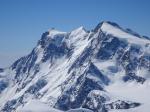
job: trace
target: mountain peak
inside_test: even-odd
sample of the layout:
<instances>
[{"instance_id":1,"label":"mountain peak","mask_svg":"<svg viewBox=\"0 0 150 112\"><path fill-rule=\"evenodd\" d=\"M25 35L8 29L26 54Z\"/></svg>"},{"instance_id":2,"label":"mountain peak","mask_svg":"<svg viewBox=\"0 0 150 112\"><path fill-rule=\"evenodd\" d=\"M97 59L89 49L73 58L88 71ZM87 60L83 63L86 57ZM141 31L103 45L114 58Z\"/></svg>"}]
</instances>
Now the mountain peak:
<instances>
[{"instance_id":1,"label":"mountain peak","mask_svg":"<svg viewBox=\"0 0 150 112\"><path fill-rule=\"evenodd\" d=\"M132 43L139 45L144 45L148 43L150 43L150 42L149 40L145 38L140 38L142 37L130 31L128 31L125 29L124 29L117 24L113 22L108 21L104 21L100 23L99 23L94 30L94 32L98 32L100 30L107 35L111 35L116 37L120 39L126 40L127 42Z\"/></svg>"},{"instance_id":2,"label":"mountain peak","mask_svg":"<svg viewBox=\"0 0 150 112\"><path fill-rule=\"evenodd\" d=\"M83 26L81 26L77 28L70 32L70 36L72 36L70 37L78 35L82 36L80 35L85 35L87 32Z\"/></svg>"},{"instance_id":3,"label":"mountain peak","mask_svg":"<svg viewBox=\"0 0 150 112\"><path fill-rule=\"evenodd\" d=\"M95 27L94 32L96 32L102 27L104 26L102 25L109 25L119 28L121 28L117 23L109 21L103 21L101 22Z\"/></svg>"},{"instance_id":4,"label":"mountain peak","mask_svg":"<svg viewBox=\"0 0 150 112\"><path fill-rule=\"evenodd\" d=\"M111 25L115 27L121 28L117 23L109 21L103 21L103 24L107 24Z\"/></svg>"},{"instance_id":5,"label":"mountain peak","mask_svg":"<svg viewBox=\"0 0 150 112\"><path fill-rule=\"evenodd\" d=\"M0 69L0 111L5 112L13 112L14 110L18 111L23 107L28 108L28 104L32 105L32 103L39 104L39 107L45 107L49 106L65 111L72 109L82 108L86 108L91 110L95 112L100 110L109 112L110 109L127 109L134 108L138 106L144 107L144 105L139 105L149 102L149 93L150 87L147 85L150 80L148 76L149 75L150 49L150 40L131 34L135 32L129 30L125 30L115 23L108 21L103 21L95 27L95 32L89 32L85 30L83 26L80 27L70 32L65 32L59 31L54 28L52 28L43 34L41 39L38 41L38 45L33 49L31 53L25 56L14 62L14 63L10 68L6 69ZM146 101L140 101L141 95L143 90L146 91L145 98L142 98ZM139 84L143 84L145 86L140 86L140 89L138 88ZM133 97L135 102L132 101L131 97ZM135 95L138 90L139 94ZM117 90L118 93L114 94ZM126 94L121 94L129 92Z\"/></svg>"},{"instance_id":6,"label":"mountain peak","mask_svg":"<svg viewBox=\"0 0 150 112\"><path fill-rule=\"evenodd\" d=\"M82 26L81 26L77 28L70 32L86 32L86 29Z\"/></svg>"},{"instance_id":7,"label":"mountain peak","mask_svg":"<svg viewBox=\"0 0 150 112\"><path fill-rule=\"evenodd\" d=\"M56 28L51 28L51 29L47 31L50 33L46 36L51 37L52 37L56 35L66 34L68 32L64 32L54 29Z\"/></svg>"}]
</instances>

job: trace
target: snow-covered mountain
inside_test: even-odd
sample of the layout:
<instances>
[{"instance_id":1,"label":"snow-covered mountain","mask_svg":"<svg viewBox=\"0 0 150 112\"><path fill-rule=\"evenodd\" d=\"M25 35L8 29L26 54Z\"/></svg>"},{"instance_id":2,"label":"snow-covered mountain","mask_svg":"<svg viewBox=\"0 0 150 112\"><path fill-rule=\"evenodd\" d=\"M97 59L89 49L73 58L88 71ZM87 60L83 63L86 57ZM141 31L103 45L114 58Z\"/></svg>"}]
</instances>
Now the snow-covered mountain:
<instances>
[{"instance_id":1,"label":"snow-covered mountain","mask_svg":"<svg viewBox=\"0 0 150 112\"><path fill-rule=\"evenodd\" d=\"M41 38L38 42L36 46L29 55L23 57L16 61L8 68L0 69L0 112L48 112L60 111L77 112L83 111L92 112L90 111L99 112L149 112L150 108L150 40L147 36L142 36L129 29L124 29L115 23L106 21L97 24L96 28L90 31L86 31L82 26L70 32L63 32L52 29L42 34Z\"/></svg>"}]
</instances>

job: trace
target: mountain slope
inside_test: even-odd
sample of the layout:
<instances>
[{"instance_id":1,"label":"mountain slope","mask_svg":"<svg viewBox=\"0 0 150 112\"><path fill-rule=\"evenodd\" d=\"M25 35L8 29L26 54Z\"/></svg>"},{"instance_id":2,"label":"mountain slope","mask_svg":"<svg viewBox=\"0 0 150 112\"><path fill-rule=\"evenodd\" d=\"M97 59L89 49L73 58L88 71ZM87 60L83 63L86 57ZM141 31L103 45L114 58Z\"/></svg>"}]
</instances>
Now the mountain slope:
<instances>
[{"instance_id":1,"label":"mountain slope","mask_svg":"<svg viewBox=\"0 0 150 112\"><path fill-rule=\"evenodd\" d=\"M150 39L137 35L131 31L125 30L115 23L111 22L101 22L93 31L86 31L82 26L68 33L59 31L52 29L44 33L36 46L29 55L21 58L15 62L8 68L0 71L0 107L1 111L8 112L25 108L27 104L33 100L39 100L41 105L46 105L63 111L81 108L85 108L97 112L104 112L116 110L122 111L123 110L130 110L142 112L148 112L148 105L150 106L148 102L148 93L150 93L149 89L150 59ZM131 90L131 85L133 90L138 91L138 96L130 99L129 94L133 97L135 93ZM139 97L142 92L141 90L147 90L144 97ZM119 92L116 92L121 88Z\"/></svg>"}]
</instances>

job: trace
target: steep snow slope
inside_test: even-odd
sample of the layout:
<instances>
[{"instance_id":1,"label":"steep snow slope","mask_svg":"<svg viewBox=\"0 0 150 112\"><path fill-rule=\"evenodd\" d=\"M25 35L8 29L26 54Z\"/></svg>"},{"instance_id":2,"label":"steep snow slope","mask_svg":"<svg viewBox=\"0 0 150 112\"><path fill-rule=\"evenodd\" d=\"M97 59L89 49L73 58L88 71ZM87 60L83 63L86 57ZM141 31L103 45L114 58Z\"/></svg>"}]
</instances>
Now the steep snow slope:
<instances>
[{"instance_id":1,"label":"steep snow slope","mask_svg":"<svg viewBox=\"0 0 150 112\"><path fill-rule=\"evenodd\" d=\"M43 34L37 45L29 55L21 58L12 64L9 68L0 71L0 107L1 111L6 112L21 111L20 109L29 111L35 105L40 105L39 109L45 108L45 111L52 109L53 107L63 111L74 111L79 108L85 108L94 111L100 111L104 112L116 110L127 110L132 109L139 110L144 112L148 111L150 105L148 102L149 89L150 85L148 84L150 71L150 39L147 39L139 35L136 35L131 32L125 30L115 23L109 22L101 22L93 31L86 31L82 26L68 33L55 30L56 29L51 29ZM145 94L141 98L140 94ZM137 91L138 95L135 95Z\"/></svg>"},{"instance_id":2,"label":"steep snow slope","mask_svg":"<svg viewBox=\"0 0 150 112\"><path fill-rule=\"evenodd\" d=\"M37 100L30 100L32 101L28 101L28 102L25 106L18 108L18 110L16 111L23 112L62 112L60 111L50 107L48 104L45 104Z\"/></svg>"},{"instance_id":3,"label":"steep snow slope","mask_svg":"<svg viewBox=\"0 0 150 112\"><path fill-rule=\"evenodd\" d=\"M121 29L115 26L113 26L110 24L106 22L105 21L102 25L101 30L107 34L111 34L116 37L121 38L126 40L130 43L139 44L137 45L142 44L146 44L147 42L147 40L145 39L138 38L135 36L131 34L127 33L124 31L122 30L124 29Z\"/></svg>"}]
</instances>

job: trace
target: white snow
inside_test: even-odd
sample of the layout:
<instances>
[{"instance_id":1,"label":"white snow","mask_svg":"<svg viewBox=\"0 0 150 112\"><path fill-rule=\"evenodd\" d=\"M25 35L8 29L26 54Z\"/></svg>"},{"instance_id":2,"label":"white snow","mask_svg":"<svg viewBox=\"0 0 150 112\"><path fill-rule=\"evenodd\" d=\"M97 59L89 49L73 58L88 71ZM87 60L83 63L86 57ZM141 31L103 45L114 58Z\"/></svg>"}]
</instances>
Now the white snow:
<instances>
[{"instance_id":1,"label":"white snow","mask_svg":"<svg viewBox=\"0 0 150 112\"><path fill-rule=\"evenodd\" d=\"M17 110L17 112L61 112L63 111L57 110L55 109L50 107L49 105L38 100L30 100L30 101L23 106L24 107L19 107Z\"/></svg>"},{"instance_id":2,"label":"white snow","mask_svg":"<svg viewBox=\"0 0 150 112\"><path fill-rule=\"evenodd\" d=\"M49 30L49 34L50 35L46 36L52 38L56 36L54 35L63 35L68 33L66 32L64 32L53 29L51 29Z\"/></svg>"},{"instance_id":3,"label":"white snow","mask_svg":"<svg viewBox=\"0 0 150 112\"><path fill-rule=\"evenodd\" d=\"M36 59L36 64L39 64L40 71L33 78L24 88L22 88L20 92L16 93L15 93L17 88L22 86L23 82L26 81L26 77L23 77L23 81L19 84L13 85L14 83L14 78L15 72L13 71L8 71L4 73L0 73L0 76L6 77L6 73L7 74L9 74L7 78L12 81L9 87L0 94L0 108L9 100L16 99L23 95L28 88L34 84L40 79L42 78L46 80L48 82L47 85L42 88L39 92L39 93L43 95L39 100L35 100L34 101L33 96L27 96L28 98L26 99L27 103L22 107L20 106L18 109L19 112L61 112L51 108L49 102L51 102L51 98L55 100L56 99L61 95L61 84L66 81L69 76L68 70L77 58L81 56L81 55L85 49L85 48L89 46L89 44L93 38L97 38L98 34L98 33L94 35L93 36L90 40L89 38L92 34L92 32L89 33L85 31L84 27L80 27L76 29L69 33L58 31L54 29L49 30L48 40L49 39L54 39L58 36L62 36L62 38L58 38L61 40L56 41L56 44L60 44L63 40L67 43L69 47L72 46L73 48L73 52L72 56L68 58L68 57L65 56L58 59L54 59L54 62L50 63L52 62L49 60L45 62L41 62L41 60L43 56L43 49L39 46L37 46L36 52L38 56L37 61ZM150 102L149 104L150 98L150 97L147 96L150 94L150 87L149 82L144 83L144 85L138 84L134 82L135 83L126 83L120 82L120 78L125 74L125 71L121 70L123 69L117 66L116 60L113 59L105 61L94 60L96 59L92 60L94 64L103 74L108 76L112 81L112 85L111 83L107 88L106 86L106 92L107 90L109 94L112 94L112 97L120 99L127 100L128 99L132 101L136 101L142 103L142 106L138 107L139 111L132 111L135 112L148 112L148 108L150 107ZM118 37L118 38L127 40L130 43L139 44L143 46L150 42L149 40L139 38L125 32L118 28L111 25L107 23L104 23L101 29L107 34L111 34ZM144 74L145 77L148 77L149 73L148 71L142 69L138 71L138 75ZM90 112L89 110L80 108L81 109L76 109L68 111L69 112L80 112L85 111ZM86 68L81 68L80 70L76 71L77 73L75 74L80 74L85 71L83 70ZM35 70L31 70L30 74L20 74L25 76L28 75L33 75ZM94 76L88 76L94 80L98 80L98 78ZM92 91L98 94L104 94L104 93L97 91ZM31 80L31 77L28 77L27 80ZM150 47L147 47L146 51L147 51ZM145 109L145 111L142 111L142 109ZM67 38L64 36L68 36ZM69 86L71 86L71 82ZM97 42L93 43L94 44ZM93 93L89 94L90 95Z\"/></svg>"},{"instance_id":4,"label":"white snow","mask_svg":"<svg viewBox=\"0 0 150 112\"><path fill-rule=\"evenodd\" d=\"M113 84L112 84L105 88L108 93L112 95L113 97L114 95L114 99L118 99L122 100L120 99L127 101L125 100L131 101L138 102L142 104L142 105L136 108L129 109L121 111L122 110L118 110L118 112L149 112L150 108L150 96L149 98L150 92L150 81L145 82L143 85L136 82L131 82L127 83L119 82L119 81L117 82ZM117 112L116 110L112 110L111 112Z\"/></svg>"},{"instance_id":5,"label":"white snow","mask_svg":"<svg viewBox=\"0 0 150 112\"><path fill-rule=\"evenodd\" d=\"M72 109L66 112L94 112L92 111L87 109L81 108L77 108L79 109Z\"/></svg>"},{"instance_id":6,"label":"white snow","mask_svg":"<svg viewBox=\"0 0 150 112\"><path fill-rule=\"evenodd\" d=\"M137 71L137 75L143 77L147 79L150 79L150 71L146 70L148 69L143 68L139 68Z\"/></svg>"},{"instance_id":7,"label":"white snow","mask_svg":"<svg viewBox=\"0 0 150 112\"><path fill-rule=\"evenodd\" d=\"M121 29L111 25L112 24L110 24L106 22L105 21L102 25L101 30L107 34L112 34L112 35L122 39L124 39L128 41L130 43L138 44L139 46L139 44L142 45L147 45L145 44L150 43L150 40L149 40L142 38L137 37L128 33L127 33Z\"/></svg>"},{"instance_id":8,"label":"white snow","mask_svg":"<svg viewBox=\"0 0 150 112\"><path fill-rule=\"evenodd\" d=\"M105 75L110 79L111 79L111 82L114 82L118 80L120 81L123 75L124 76L125 75L125 71L118 65L117 64L115 59L109 59L111 60L101 61L97 60L93 60L94 65Z\"/></svg>"}]
</instances>

